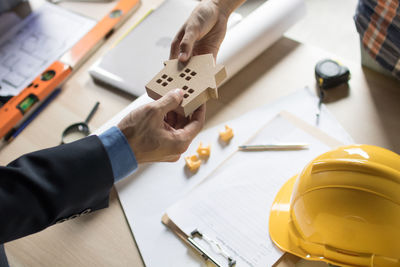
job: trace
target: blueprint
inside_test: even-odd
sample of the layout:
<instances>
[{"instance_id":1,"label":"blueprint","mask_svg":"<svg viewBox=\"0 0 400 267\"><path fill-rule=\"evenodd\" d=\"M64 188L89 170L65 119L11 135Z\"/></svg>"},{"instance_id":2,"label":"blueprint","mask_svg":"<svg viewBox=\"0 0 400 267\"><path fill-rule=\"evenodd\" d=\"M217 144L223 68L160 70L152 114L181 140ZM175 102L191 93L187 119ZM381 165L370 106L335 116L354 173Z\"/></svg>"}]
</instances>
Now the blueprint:
<instances>
[{"instance_id":1,"label":"blueprint","mask_svg":"<svg viewBox=\"0 0 400 267\"><path fill-rule=\"evenodd\" d=\"M52 4L45 3L37 10L33 12L25 19L12 27L4 34L0 38L0 96L12 96L16 95L26 87L38 75L73 46L78 41L94 26L96 22L90 18L84 17L61 8Z\"/></svg>"}]
</instances>

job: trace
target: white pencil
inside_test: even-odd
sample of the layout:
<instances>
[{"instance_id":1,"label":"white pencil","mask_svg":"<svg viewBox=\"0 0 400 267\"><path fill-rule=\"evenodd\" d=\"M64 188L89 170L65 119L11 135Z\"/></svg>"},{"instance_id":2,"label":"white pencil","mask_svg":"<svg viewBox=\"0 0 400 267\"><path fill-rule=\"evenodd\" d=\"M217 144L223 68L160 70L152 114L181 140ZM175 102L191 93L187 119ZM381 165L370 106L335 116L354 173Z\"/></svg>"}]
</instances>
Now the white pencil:
<instances>
[{"instance_id":1,"label":"white pencil","mask_svg":"<svg viewBox=\"0 0 400 267\"><path fill-rule=\"evenodd\" d=\"M256 145L243 145L238 147L240 151L254 151L273 150L299 150L308 149L309 145L310 144L304 143L278 143L274 144Z\"/></svg>"}]
</instances>

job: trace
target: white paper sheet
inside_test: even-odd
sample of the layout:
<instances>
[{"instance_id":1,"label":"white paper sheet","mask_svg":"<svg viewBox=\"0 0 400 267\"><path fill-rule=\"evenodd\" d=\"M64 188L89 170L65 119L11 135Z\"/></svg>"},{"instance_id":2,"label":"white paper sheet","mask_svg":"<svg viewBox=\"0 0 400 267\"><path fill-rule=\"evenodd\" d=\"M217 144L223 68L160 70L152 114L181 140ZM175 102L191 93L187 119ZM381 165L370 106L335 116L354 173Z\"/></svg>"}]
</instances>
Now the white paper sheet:
<instances>
[{"instance_id":1,"label":"white paper sheet","mask_svg":"<svg viewBox=\"0 0 400 267\"><path fill-rule=\"evenodd\" d=\"M52 63L59 58L81 38L95 25L95 21L86 17L80 16L49 3L44 3L39 9L31 14L21 22L17 24L0 37L0 96L12 96L16 95L28 85L43 71Z\"/></svg>"},{"instance_id":2,"label":"white paper sheet","mask_svg":"<svg viewBox=\"0 0 400 267\"><path fill-rule=\"evenodd\" d=\"M253 121L259 121L260 126L272 118L282 110L286 110L311 124L315 124L315 114L318 102L318 98L307 89L301 89L290 95L244 115L227 123L235 130L235 136L228 147L221 147L217 140L217 131L222 130L223 125L216 126L200 133L195 139L184 156L194 153L200 141L212 143L212 154L207 164L201 167L198 173L192 176L185 172L183 158L175 163L159 163L140 166L137 172L116 184L120 200L126 216L146 266L173 266L200 266L205 263L181 242L176 237L171 231L167 230L160 220L166 209L177 201L209 174L225 159L234 152L237 146L248 140L252 133ZM345 144L353 143L351 138L323 105L321 115L321 120L319 128ZM142 105L152 101L147 95L143 95L135 101L100 128L94 134L99 134L117 123L132 110Z\"/></svg>"},{"instance_id":3,"label":"white paper sheet","mask_svg":"<svg viewBox=\"0 0 400 267\"><path fill-rule=\"evenodd\" d=\"M236 260L238 266L254 267L259 266L271 266L284 254L275 247L269 237L268 226L270 208L277 193L285 181L297 173L311 160L320 154L330 150L329 146L293 124L279 115L261 130L248 144L299 142L310 144L309 149L305 150L289 151L236 152L202 183L177 203L167 210L168 217L182 230L189 235L195 228L219 244L229 256ZM227 264L227 260L210 247L208 243L202 242L202 246L221 263Z\"/></svg>"}]
</instances>

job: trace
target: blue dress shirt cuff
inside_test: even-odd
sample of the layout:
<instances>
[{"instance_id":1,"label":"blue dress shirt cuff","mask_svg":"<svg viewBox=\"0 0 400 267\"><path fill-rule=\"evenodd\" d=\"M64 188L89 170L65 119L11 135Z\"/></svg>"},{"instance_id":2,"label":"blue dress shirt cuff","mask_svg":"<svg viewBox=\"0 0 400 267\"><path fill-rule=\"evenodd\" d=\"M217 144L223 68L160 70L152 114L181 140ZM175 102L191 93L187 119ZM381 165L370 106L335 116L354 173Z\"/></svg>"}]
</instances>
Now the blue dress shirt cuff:
<instances>
[{"instance_id":1,"label":"blue dress shirt cuff","mask_svg":"<svg viewBox=\"0 0 400 267\"><path fill-rule=\"evenodd\" d=\"M99 137L104 146L110 160L113 172L114 178L114 183L129 175L133 173L137 169L138 165L134 154L128 142L122 132L118 128L114 126L103 133L99 135Z\"/></svg>"}]
</instances>

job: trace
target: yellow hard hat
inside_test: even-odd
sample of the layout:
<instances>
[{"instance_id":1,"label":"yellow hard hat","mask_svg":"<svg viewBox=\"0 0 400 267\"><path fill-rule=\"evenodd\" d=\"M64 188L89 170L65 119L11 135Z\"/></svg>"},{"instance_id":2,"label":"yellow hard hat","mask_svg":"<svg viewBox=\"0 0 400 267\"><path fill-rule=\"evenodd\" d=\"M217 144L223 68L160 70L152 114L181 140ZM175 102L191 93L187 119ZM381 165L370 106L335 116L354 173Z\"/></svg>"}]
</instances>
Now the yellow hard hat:
<instances>
[{"instance_id":1,"label":"yellow hard hat","mask_svg":"<svg viewBox=\"0 0 400 267\"><path fill-rule=\"evenodd\" d=\"M400 266L400 155L379 147L367 145L353 145L339 148L321 155L309 163L300 174L290 179L279 191L272 206L269 222L269 230L272 241L282 250L309 260L323 261L340 266Z\"/></svg>"}]
</instances>

